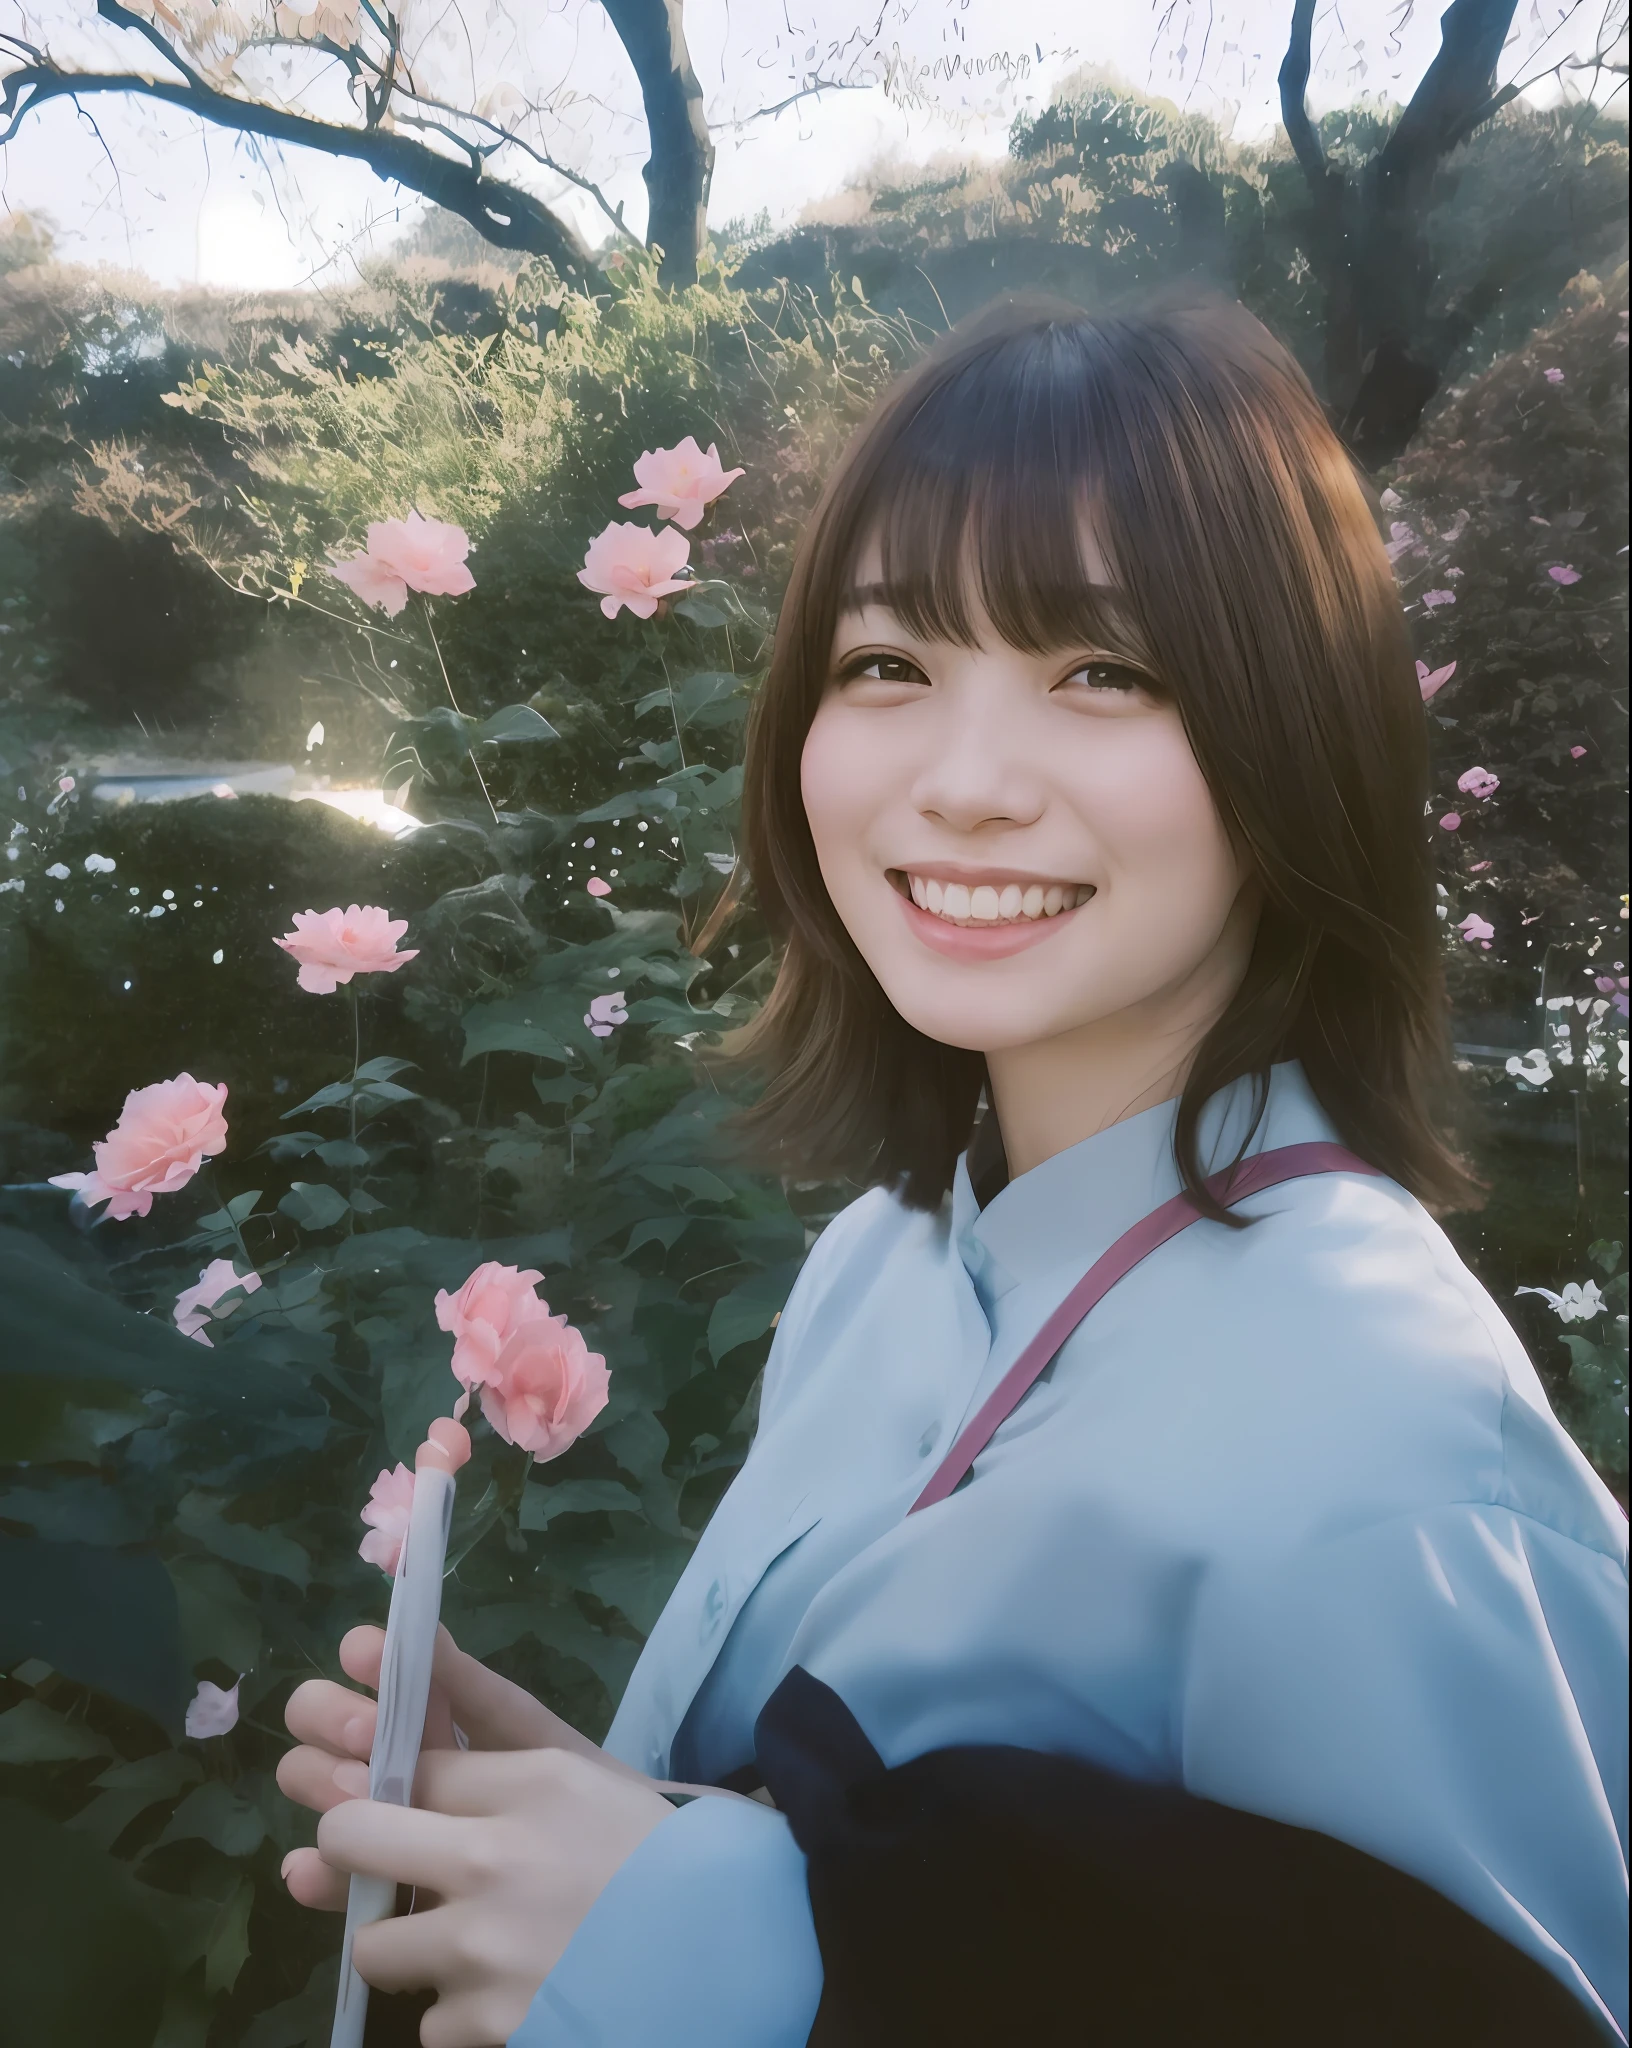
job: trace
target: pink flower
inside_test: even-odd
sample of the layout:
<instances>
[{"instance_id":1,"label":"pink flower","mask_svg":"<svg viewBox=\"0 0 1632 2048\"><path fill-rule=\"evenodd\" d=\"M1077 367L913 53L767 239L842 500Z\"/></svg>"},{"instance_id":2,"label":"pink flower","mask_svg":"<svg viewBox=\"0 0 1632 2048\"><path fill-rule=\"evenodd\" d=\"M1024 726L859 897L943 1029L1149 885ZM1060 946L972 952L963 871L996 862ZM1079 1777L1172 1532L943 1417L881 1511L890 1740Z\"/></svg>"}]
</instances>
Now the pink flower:
<instances>
[{"instance_id":1,"label":"pink flower","mask_svg":"<svg viewBox=\"0 0 1632 2048\"><path fill-rule=\"evenodd\" d=\"M653 531L637 524L612 522L590 542L578 580L589 590L604 593L600 607L607 618L614 619L625 604L638 618L652 618L661 599L690 588L690 582L676 574L689 562L689 541L671 526Z\"/></svg>"},{"instance_id":2,"label":"pink flower","mask_svg":"<svg viewBox=\"0 0 1632 2048\"><path fill-rule=\"evenodd\" d=\"M1425 592L1421 601L1426 609L1431 610L1447 604L1454 604L1456 600L1455 592L1444 589Z\"/></svg>"},{"instance_id":3,"label":"pink flower","mask_svg":"<svg viewBox=\"0 0 1632 2048\"><path fill-rule=\"evenodd\" d=\"M1494 926L1476 913L1471 913L1457 926L1468 943L1488 942L1494 935Z\"/></svg>"},{"instance_id":4,"label":"pink flower","mask_svg":"<svg viewBox=\"0 0 1632 2048\"><path fill-rule=\"evenodd\" d=\"M74 1189L89 1208L107 1201L109 1217L119 1220L150 1213L153 1195L176 1192L193 1179L204 1159L224 1151L228 1139L223 1107L228 1091L226 1084L208 1085L185 1074L128 1093L116 1128L92 1147L96 1165L90 1174L70 1173L51 1177L51 1184Z\"/></svg>"},{"instance_id":5,"label":"pink flower","mask_svg":"<svg viewBox=\"0 0 1632 2048\"><path fill-rule=\"evenodd\" d=\"M1438 669L1430 671L1426 663L1420 660L1416 664L1421 700L1426 704L1454 675L1457 665L1455 660Z\"/></svg>"},{"instance_id":6,"label":"pink flower","mask_svg":"<svg viewBox=\"0 0 1632 2048\"><path fill-rule=\"evenodd\" d=\"M590 1353L581 1334L565 1317L543 1314L523 1320L508 1337L491 1372L482 1382L481 1401L485 1417L500 1436L544 1461L555 1458L569 1447L608 1402L609 1375L602 1355Z\"/></svg>"},{"instance_id":7,"label":"pink flower","mask_svg":"<svg viewBox=\"0 0 1632 2048\"><path fill-rule=\"evenodd\" d=\"M600 877L591 877L586 884L586 889L589 894L597 898L607 896L612 893L610 884Z\"/></svg>"},{"instance_id":8,"label":"pink flower","mask_svg":"<svg viewBox=\"0 0 1632 2048\"><path fill-rule=\"evenodd\" d=\"M407 929L407 920L392 920L384 907L352 905L343 910L336 908L320 913L310 910L294 914L294 930L273 941L299 962L298 985L309 993L331 993L358 974L393 972L417 956L417 949L396 951L397 942Z\"/></svg>"},{"instance_id":9,"label":"pink flower","mask_svg":"<svg viewBox=\"0 0 1632 2048\"><path fill-rule=\"evenodd\" d=\"M1441 829L1448 832L1454 832L1458 830L1462 822L1461 816L1454 811L1444 814L1438 821Z\"/></svg>"},{"instance_id":10,"label":"pink flower","mask_svg":"<svg viewBox=\"0 0 1632 2048\"><path fill-rule=\"evenodd\" d=\"M69 774L58 779L57 787L60 793L65 794L71 793L76 785L75 778Z\"/></svg>"},{"instance_id":11,"label":"pink flower","mask_svg":"<svg viewBox=\"0 0 1632 2048\"><path fill-rule=\"evenodd\" d=\"M1581 580L1580 572L1569 565L1556 564L1549 567L1547 572L1551 580L1560 585L1566 586L1571 585Z\"/></svg>"},{"instance_id":12,"label":"pink flower","mask_svg":"<svg viewBox=\"0 0 1632 2048\"><path fill-rule=\"evenodd\" d=\"M1470 873L1479 873L1488 870L1492 864L1488 859L1471 864Z\"/></svg>"},{"instance_id":13,"label":"pink flower","mask_svg":"<svg viewBox=\"0 0 1632 2048\"><path fill-rule=\"evenodd\" d=\"M461 595L476 586L465 560L470 544L464 529L450 523L423 517L412 510L406 520L379 521L368 526L366 551L330 566L330 574L350 587L362 601L395 617L404 609L410 589L428 595Z\"/></svg>"},{"instance_id":14,"label":"pink flower","mask_svg":"<svg viewBox=\"0 0 1632 2048\"><path fill-rule=\"evenodd\" d=\"M214 1348L204 1326L212 1319L217 1303L236 1288L248 1295L263 1286L260 1275L253 1271L245 1275L238 1275L232 1258L220 1258L209 1263L201 1272L197 1282L178 1296L172 1313L179 1331L209 1348ZM240 1303L235 1302L221 1314L228 1315Z\"/></svg>"},{"instance_id":15,"label":"pink flower","mask_svg":"<svg viewBox=\"0 0 1632 2048\"><path fill-rule=\"evenodd\" d=\"M395 1577L406 1540L415 1487L415 1473L400 1461L393 1470L382 1469L372 1486L368 1502L360 1512L360 1518L370 1529L359 1546L359 1555L391 1577Z\"/></svg>"},{"instance_id":16,"label":"pink flower","mask_svg":"<svg viewBox=\"0 0 1632 2048\"><path fill-rule=\"evenodd\" d=\"M200 1682L194 1697L186 1709L184 1724L186 1736L195 1739L204 1739L224 1735L232 1730L239 1718L239 1697L240 1678L230 1690L225 1690L206 1680Z\"/></svg>"},{"instance_id":17,"label":"pink flower","mask_svg":"<svg viewBox=\"0 0 1632 2048\"><path fill-rule=\"evenodd\" d=\"M1565 381L1565 373L1560 367L1548 367L1544 372L1545 380L1552 384L1557 385Z\"/></svg>"},{"instance_id":18,"label":"pink flower","mask_svg":"<svg viewBox=\"0 0 1632 2048\"><path fill-rule=\"evenodd\" d=\"M688 436L675 447L643 452L633 467L639 490L621 495L618 502L626 508L654 505L660 518L673 519L688 530L698 525L708 505L746 471L740 467L727 472L721 467L716 444L711 444L705 456L693 436Z\"/></svg>"},{"instance_id":19,"label":"pink flower","mask_svg":"<svg viewBox=\"0 0 1632 2048\"><path fill-rule=\"evenodd\" d=\"M1401 554L1420 547L1420 538L1407 523L1396 521L1390 525L1390 539L1385 545L1385 554L1391 563L1396 562Z\"/></svg>"},{"instance_id":20,"label":"pink flower","mask_svg":"<svg viewBox=\"0 0 1632 2048\"><path fill-rule=\"evenodd\" d=\"M480 1386L483 1414L501 1437L544 1459L554 1458L570 1446L606 1404L609 1377L602 1356L589 1352L580 1333L562 1316L553 1316L534 1288L543 1275L490 1262L476 1269L455 1297L439 1291L435 1301L439 1326L456 1337L452 1370L469 1392Z\"/></svg>"},{"instance_id":21,"label":"pink flower","mask_svg":"<svg viewBox=\"0 0 1632 2048\"><path fill-rule=\"evenodd\" d=\"M628 1021L624 992L616 991L593 998L583 1021L593 1035L603 1038L610 1035L615 1028Z\"/></svg>"},{"instance_id":22,"label":"pink flower","mask_svg":"<svg viewBox=\"0 0 1632 2048\"><path fill-rule=\"evenodd\" d=\"M1477 800L1483 800L1494 794L1500 786L1499 778L1481 766L1475 765L1458 777L1457 789Z\"/></svg>"},{"instance_id":23,"label":"pink flower","mask_svg":"<svg viewBox=\"0 0 1632 2048\"><path fill-rule=\"evenodd\" d=\"M1577 745L1571 747L1569 751L1571 759L1579 759L1584 757L1588 750L1583 746Z\"/></svg>"},{"instance_id":24,"label":"pink flower","mask_svg":"<svg viewBox=\"0 0 1632 2048\"><path fill-rule=\"evenodd\" d=\"M477 1267L455 1295L441 1289L434 1298L438 1327L455 1337L452 1371L467 1388L490 1372L509 1333L529 1316L548 1313L534 1291L543 1274L489 1261Z\"/></svg>"}]
</instances>

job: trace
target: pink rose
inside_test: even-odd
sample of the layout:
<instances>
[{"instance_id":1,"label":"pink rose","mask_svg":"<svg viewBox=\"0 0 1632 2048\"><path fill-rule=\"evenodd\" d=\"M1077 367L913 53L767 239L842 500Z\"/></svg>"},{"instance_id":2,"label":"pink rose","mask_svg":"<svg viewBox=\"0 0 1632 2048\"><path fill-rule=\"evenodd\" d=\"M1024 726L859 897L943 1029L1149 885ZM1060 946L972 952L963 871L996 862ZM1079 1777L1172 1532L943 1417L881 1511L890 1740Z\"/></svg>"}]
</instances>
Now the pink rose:
<instances>
[{"instance_id":1,"label":"pink rose","mask_svg":"<svg viewBox=\"0 0 1632 2048\"><path fill-rule=\"evenodd\" d=\"M697 525L709 504L746 471L740 467L727 472L721 466L716 444L711 444L706 456L691 435L674 447L643 452L634 465L634 473L640 489L620 496L618 503L627 508L654 505L660 518L673 519L688 530Z\"/></svg>"},{"instance_id":2,"label":"pink rose","mask_svg":"<svg viewBox=\"0 0 1632 2048\"><path fill-rule=\"evenodd\" d=\"M611 884L597 876L589 879L585 886L587 891L591 896L599 898L612 894Z\"/></svg>"},{"instance_id":3,"label":"pink rose","mask_svg":"<svg viewBox=\"0 0 1632 2048\"><path fill-rule=\"evenodd\" d=\"M1445 814L1438 821L1441 829L1448 832L1454 832L1458 830L1462 822L1461 816L1453 811Z\"/></svg>"},{"instance_id":4,"label":"pink rose","mask_svg":"<svg viewBox=\"0 0 1632 2048\"><path fill-rule=\"evenodd\" d=\"M491 1371L481 1382L481 1404L486 1419L501 1437L545 1461L561 1455L571 1445L608 1402L609 1375L602 1355L590 1353L580 1332L564 1317L543 1313L520 1321L506 1340Z\"/></svg>"},{"instance_id":5,"label":"pink rose","mask_svg":"<svg viewBox=\"0 0 1632 2048\"><path fill-rule=\"evenodd\" d=\"M1417 677L1422 702L1426 704L1454 675L1457 665L1455 660L1438 669L1430 671L1426 663L1420 660L1416 664Z\"/></svg>"},{"instance_id":6,"label":"pink rose","mask_svg":"<svg viewBox=\"0 0 1632 2048\"><path fill-rule=\"evenodd\" d=\"M1500 786L1499 778L1481 766L1475 765L1463 773L1458 779L1457 787L1463 793L1471 796L1476 800L1483 800L1494 794Z\"/></svg>"},{"instance_id":7,"label":"pink rose","mask_svg":"<svg viewBox=\"0 0 1632 2048\"><path fill-rule=\"evenodd\" d=\"M1566 586L1571 585L1581 580L1581 574L1571 565L1554 564L1547 569L1548 576L1557 584Z\"/></svg>"},{"instance_id":8,"label":"pink rose","mask_svg":"<svg viewBox=\"0 0 1632 2048\"><path fill-rule=\"evenodd\" d=\"M253 1271L245 1275L238 1275L232 1258L220 1258L209 1263L201 1272L197 1283L179 1294L172 1313L179 1331L210 1349L214 1347L204 1327L212 1318L218 1302L234 1289L241 1289L246 1296L262 1287L261 1275ZM222 1313L230 1315L237 1302Z\"/></svg>"},{"instance_id":9,"label":"pink rose","mask_svg":"<svg viewBox=\"0 0 1632 2048\"><path fill-rule=\"evenodd\" d=\"M107 1201L109 1217L119 1220L150 1213L153 1195L177 1192L193 1178L205 1158L220 1154L228 1143L223 1107L228 1091L226 1084L208 1085L185 1074L128 1093L116 1128L92 1147L96 1165L92 1173L51 1176L51 1184L75 1190L89 1208Z\"/></svg>"},{"instance_id":10,"label":"pink rose","mask_svg":"<svg viewBox=\"0 0 1632 2048\"><path fill-rule=\"evenodd\" d=\"M382 1470L373 1484L368 1502L360 1512L360 1518L370 1529L359 1546L359 1555L391 1577L395 1577L406 1540L415 1487L415 1474L406 1464L399 1462L393 1470Z\"/></svg>"},{"instance_id":11,"label":"pink rose","mask_svg":"<svg viewBox=\"0 0 1632 2048\"><path fill-rule=\"evenodd\" d=\"M239 1697L240 1678L230 1690L225 1690L208 1681L200 1681L194 1697L186 1709L184 1724L186 1736L195 1739L205 1739L225 1735L235 1727L239 1717Z\"/></svg>"},{"instance_id":12,"label":"pink rose","mask_svg":"<svg viewBox=\"0 0 1632 2048\"><path fill-rule=\"evenodd\" d=\"M406 520L379 521L368 526L366 551L330 565L330 574L350 587L362 601L395 617L404 609L410 589L427 595L459 595L476 586L465 560L470 545L468 535L457 525L424 517L412 510Z\"/></svg>"},{"instance_id":13,"label":"pink rose","mask_svg":"<svg viewBox=\"0 0 1632 2048\"><path fill-rule=\"evenodd\" d=\"M491 1261L477 1267L455 1295L440 1290L434 1299L438 1327L456 1338L451 1370L467 1388L490 1372L509 1333L526 1317L548 1313L534 1290L543 1275L534 1269L522 1270Z\"/></svg>"},{"instance_id":14,"label":"pink rose","mask_svg":"<svg viewBox=\"0 0 1632 2048\"><path fill-rule=\"evenodd\" d=\"M352 905L347 908L294 913L295 930L273 940L300 963L297 979L299 987L311 993L331 993L358 974L393 972L417 956L417 948L398 952L395 945L407 929L407 920L392 920L384 907Z\"/></svg>"},{"instance_id":15,"label":"pink rose","mask_svg":"<svg viewBox=\"0 0 1632 2048\"><path fill-rule=\"evenodd\" d=\"M1455 592L1444 589L1438 589L1425 592L1422 599L1425 609L1432 610L1442 606L1456 603Z\"/></svg>"},{"instance_id":16,"label":"pink rose","mask_svg":"<svg viewBox=\"0 0 1632 2048\"><path fill-rule=\"evenodd\" d=\"M1468 943L1487 943L1494 937L1494 926L1476 913L1471 913L1457 926Z\"/></svg>"},{"instance_id":17,"label":"pink rose","mask_svg":"<svg viewBox=\"0 0 1632 2048\"><path fill-rule=\"evenodd\" d=\"M603 593L601 608L606 618L614 619L624 604L640 619L654 616L659 600L692 587L676 573L689 562L689 541L671 526L653 531L637 524L612 522L590 542L578 580L589 590Z\"/></svg>"}]
</instances>

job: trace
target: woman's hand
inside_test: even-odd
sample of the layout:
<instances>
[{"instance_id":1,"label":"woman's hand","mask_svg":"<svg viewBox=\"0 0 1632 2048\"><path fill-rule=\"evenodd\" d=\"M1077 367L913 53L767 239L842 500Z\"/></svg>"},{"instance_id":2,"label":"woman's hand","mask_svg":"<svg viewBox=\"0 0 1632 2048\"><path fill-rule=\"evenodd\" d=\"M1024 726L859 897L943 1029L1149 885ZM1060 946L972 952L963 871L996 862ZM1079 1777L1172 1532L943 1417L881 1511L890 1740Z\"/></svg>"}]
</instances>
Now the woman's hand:
<instances>
[{"instance_id":1,"label":"woman's hand","mask_svg":"<svg viewBox=\"0 0 1632 2048\"><path fill-rule=\"evenodd\" d=\"M350 1872L363 1871L416 1887L416 1912L360 1931L354 1950L363 1979L383 1990L434 1987L439 2001L420 2026L423 2048L482 2048L507 2040L610 1878L650 1831L673 1812L664 1790L739 1797L716 1788L655 1781L606 1753L527 1693L459 1650L445 1627L439 1629L413 1809L368 1802L368 1765L376 1719L375 1701L336 1683L308 1680L290 1696L285 1721L300 1745L281 1760L276 1777L285 1795L321 1814L317 1848L292 1850L282 1869L295 1900L319 1910L344 1911ZM360 1626L341 1641L340 1665L359 1684L378 1685L384 1631ZM455 1747L454 1724L469 1741L469 1753Z\"/></svg>"}]
</instances>

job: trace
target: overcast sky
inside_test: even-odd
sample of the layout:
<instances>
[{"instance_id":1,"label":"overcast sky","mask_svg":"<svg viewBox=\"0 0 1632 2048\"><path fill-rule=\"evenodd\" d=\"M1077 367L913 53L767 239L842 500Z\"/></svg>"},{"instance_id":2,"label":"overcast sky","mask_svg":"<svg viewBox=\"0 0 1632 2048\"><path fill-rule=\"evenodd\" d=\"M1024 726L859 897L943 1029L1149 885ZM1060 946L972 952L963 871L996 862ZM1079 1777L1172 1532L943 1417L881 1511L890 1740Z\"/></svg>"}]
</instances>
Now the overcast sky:
<instances>
[{"instance_id":1,"label":"overcast sky","mask_svg":"<svg viewBox=\"0 0 1632 2048\"><path fill-rule=\"evenodd\" d=\"M712 226L767 208L779 224L883 155L914 162L947 150L1000 154L1014 113L1044 104L1060 78L1087 62L1108 66L1132 84L1220 118L1243 140L1267 136L1277 124L1276 81L1292 0L686 0L686 28L719 149L709 212ZM43 107L0 155L0 197L7 208L49 215L66 258L138 267L163 282L260 287L344 283L358 254L383 247L420 211L418 200L317 152L269 150L154 105L98 96L81 114L66 100ZM449 72L479 92L525 72L533 95L550 92L561 110L551 144L642 226L644 137L632 72L597 0L521 0L522 30L490 0L423 0L425 21L439 23ZM1439 0L1319 0L1310 99L1316 110L1368 96L1406 98L1438 48ZM1560 57L1593 50L1608 9L1625 19L1625 0L1520 0L1499 76L1526 80ZM743 118L782 99L814 67L831 76L847 59L828 55L859 27L882 28L869 47L895 60L896 87L822 93L768 120ZM53 50L89 56L90 0L0 1L0 24L47 31ZM143 45L115 34L99 51L121 69L141 66ZM560 202L593 241L605 225L591 203L570 192ZM545 176L524 179L545 197L563 191Z\"/></svg>"}]
</instances>

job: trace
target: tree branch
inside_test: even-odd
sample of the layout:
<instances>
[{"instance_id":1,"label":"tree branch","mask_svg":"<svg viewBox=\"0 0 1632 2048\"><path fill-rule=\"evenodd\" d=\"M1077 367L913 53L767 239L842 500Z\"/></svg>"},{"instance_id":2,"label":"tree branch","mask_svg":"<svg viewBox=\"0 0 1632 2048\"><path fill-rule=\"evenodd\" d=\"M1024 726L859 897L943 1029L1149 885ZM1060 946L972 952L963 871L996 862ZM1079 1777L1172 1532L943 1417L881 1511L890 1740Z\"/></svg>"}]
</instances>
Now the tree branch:
<instances>
[{"instance_id":1,"label":"tree branch","mask_svg":"<svg viewBox=\"0 0 1632 2048\"><path fill-rule=\"evenodd\" d=\"M1295 0L1287 51L1278 74L1282 118L1293 152L1311 187L1318 190L1326 179L1327 165L1320 141L1308 114L1305 102L1311 63L1311 41L1315 0Z\"/></svg>"},{"instance_id":2,"label":"tree branch","mask_svg":"<svg viewBox=\"0 0 1632 2048\"><path fill-rule=\"evenodd\" d=\"M21 65L5 75L0 93L0 144L10 142L29 113L50 99L118 92L161 101L228 129L361 161L373 171L467 220L488 242L546 257L565 281L593 286L605 280L577 231L524 189L489 176L478 166L458 163L429 145L391 130L351 128L225 94L196 76L186 84L125 73L62 72L46 62ZM99 0L122 15L114 0Z\"/></svg>"},{"instance_id":3,"label":"tree branch","mask_svg":"<svg viewBox=\"0 0 1632 2048\"><path fill-rule=\"evenodd\" d=\"M1463 141L1494 109L1496 69L1516 7L1516 0L1453 0L1441 18L1441 45L1376 162L1382 180L1414 179L1430 173L1439 160Z\"/></svg>"}]
</instances>

